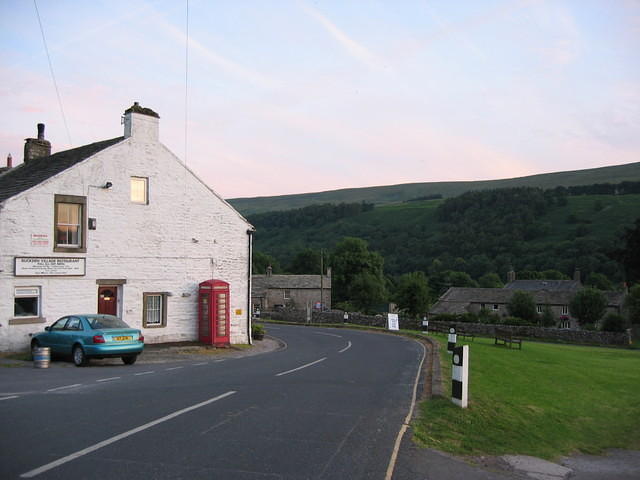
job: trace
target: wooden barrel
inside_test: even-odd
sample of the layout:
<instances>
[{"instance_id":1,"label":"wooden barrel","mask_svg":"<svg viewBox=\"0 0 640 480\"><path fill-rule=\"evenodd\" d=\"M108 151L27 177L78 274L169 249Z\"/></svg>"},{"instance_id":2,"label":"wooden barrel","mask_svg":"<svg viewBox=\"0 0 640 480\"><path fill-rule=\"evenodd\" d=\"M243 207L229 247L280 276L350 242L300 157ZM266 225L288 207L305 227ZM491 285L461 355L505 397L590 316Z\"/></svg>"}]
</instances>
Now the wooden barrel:
<instances>
[{"instance_id":1,"label":"wooden barrel","mask_svg":"<svg viewBox=\"0 0 640 480\"><path fill-rule=\"evenodd\" d=\"M50 363L50 347L41 347L33 350L33 354L34 368L48 368Z\"/></svg>"}]
</instances>

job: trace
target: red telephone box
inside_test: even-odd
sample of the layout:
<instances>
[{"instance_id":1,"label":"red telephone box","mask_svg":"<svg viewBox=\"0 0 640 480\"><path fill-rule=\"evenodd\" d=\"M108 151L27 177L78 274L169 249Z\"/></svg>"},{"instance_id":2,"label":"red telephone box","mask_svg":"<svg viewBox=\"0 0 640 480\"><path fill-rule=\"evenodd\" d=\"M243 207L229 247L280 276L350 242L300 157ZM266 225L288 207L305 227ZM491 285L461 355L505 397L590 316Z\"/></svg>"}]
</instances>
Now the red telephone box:
<instances>
[{"instance_id":1,"label":"red telephone box","mask_svg":"<svg viewBox=\"0 0 640 480\"><path fill-rule=\"evenodd\" d=\"M199 284L198 308L199 314L199 341L208 344L219 346L228 346L230 342L229 329L230 331L230 300L229 283L219 280L212 279Z\"/></svg>"}]
</instances>

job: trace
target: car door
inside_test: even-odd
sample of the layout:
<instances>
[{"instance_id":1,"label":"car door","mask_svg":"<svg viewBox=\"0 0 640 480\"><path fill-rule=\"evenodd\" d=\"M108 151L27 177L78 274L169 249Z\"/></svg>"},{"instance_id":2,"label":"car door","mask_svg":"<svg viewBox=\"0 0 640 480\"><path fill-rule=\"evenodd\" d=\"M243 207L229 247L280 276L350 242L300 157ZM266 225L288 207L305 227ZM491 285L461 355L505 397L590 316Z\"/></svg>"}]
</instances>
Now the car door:
<instances>
[{"instance_id":1,"label":"car door","mask_svg":"<svg viewBox=\"0 0 640 480\"><path fill-rule=\"evenodd\" d=\"M51 348L52 353L69 353L64 350L64 329L69 318L70 317L63 317L55 322L49 329L48 333L45 340L46 345L41 346L47 346Z\"/></svg>"},{"instance_id":2,"label":"car door","mask_svg":"<svg viewBox=\"0 0 640 480\"><path fill-rule=\"evenodd\" d=\"M80 318L75 316L70 316L67 321L63 330L60 331L61 347L62 353L71 354L72 350L72 346L77 342L84 333L82 323Z\"/></svg>"}]
</instances>

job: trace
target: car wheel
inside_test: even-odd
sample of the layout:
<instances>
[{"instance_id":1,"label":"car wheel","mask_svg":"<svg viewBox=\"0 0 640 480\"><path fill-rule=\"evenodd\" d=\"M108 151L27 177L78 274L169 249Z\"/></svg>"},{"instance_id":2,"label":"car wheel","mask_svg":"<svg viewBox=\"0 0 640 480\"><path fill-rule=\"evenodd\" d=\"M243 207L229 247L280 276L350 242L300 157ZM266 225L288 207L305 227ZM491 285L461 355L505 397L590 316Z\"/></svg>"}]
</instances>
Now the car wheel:
<instances>
[{"instance_id":1,"label":"car wheel","mask_svg":"<svg viewBox=\"0 0 640 480\"><path fill-rule=\"evenodd\" d=\"M31 343L31 356L33 361L35 358L35 350L39 348L40 348L40 343L37 341L39 340L33 340Z\"/></svg>"},{"instance_id":2,"label":"car wheel","mask_svg":"<svg viewBox=\"0 0 640 480\"><path fill-rule=\"evenodd\" d=\"M83 348L79 345L75 345L72 351L72 355L74 364L78 367L82 367L87 365L88 361L85 353Z\"/></svg>"},{"instance_id":3,"label":"car wheel","mask_svg":"<svg viewBox=\"0 0 640 480\"><path fill-rule=\"evenodd\" d=\"M124 356L123 355L122 360L125 365L132 365L136 362L137 358L137 355L129 355L128 356Z\"/></svg>"}]
</instances>

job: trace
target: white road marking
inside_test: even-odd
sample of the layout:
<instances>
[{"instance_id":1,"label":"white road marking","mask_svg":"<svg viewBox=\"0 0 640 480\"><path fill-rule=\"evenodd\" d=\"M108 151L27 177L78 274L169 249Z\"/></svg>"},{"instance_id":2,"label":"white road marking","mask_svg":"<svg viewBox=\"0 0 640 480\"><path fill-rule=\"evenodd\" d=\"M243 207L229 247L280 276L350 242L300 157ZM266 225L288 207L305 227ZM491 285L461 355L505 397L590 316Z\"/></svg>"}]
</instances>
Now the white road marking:
<instances>
[{"instance_id":1,"label":"white road marking","mask_svg":"<svg viewBox=\"0 0 640 480\"><path fill-rule=\"evenodd\" d=\"M61 390L66 389L77 387L83 385L81 384L75 384L71 385L63 386L47 390L47 392L52 392Z\"/></svg>"},{"instance_id":2,"label":"white road marking","mask_svg":"<svg viewBox=\"0 0 640 480\"><path fill-rule=\"evenodd\" d=\"M134 374L135 376L146 375L155 373L155 371L144 371L146 372L142 372Z\"/></svg>"},{"instance_id":3,"label":"white road marking","mask_svg":"<svg viewBox=\"0 0 640 480\"><path fill-rule=\"evenodd\" d=\"M223 359L218 359L220 360L215 360L214 363L218 363L226 361Z\"/></svg>"},{"instance_id":4,"label":"white road marking","mask_svg":"<svg viewBox=\"0 0 640 480\"><path fill-rule=\"evenodd\" d=\"M337 353L342 353L349 349L352 345L351 341L348 341L348 345L344 348Z\"/></svg>"},{"instance_id":5,"label":"white road marking","mask_svg":"<svg viewBox=\"0 0 640 480\"><path fill-rule=\"evenodd\" d=\"M311 366L326 360L327 357L324 357L320 359L315 361L287 371L276 374L275 376L282 376Z\"/></svg>"},{"instance_id":6,"label":"white road marking","mask_svg":"<svg viewBox=\"0 0 640 480\"><path fill-rule=\"evenodd\" d=\"M13 399L18 398L20 397L18 396L15 395L11 396L0 398L0 401Z\"/></svg>"},{"instance_id":7,"label":"white road marking","mask_svg":"<svg viewBox=\"0 0 640 480\"><path fill-rule=\"evenodd\" d=\"M340 338L342 338L342 336L340 335L330 333L320 332L312 332L312 333L320 335L330 336Z\"/></svg>"},{"instance_id":8,"label":"white road marking","mask_svg":"<svg viewBox=\"0 0 640 480\"><path fill-rule=\"evenodd\" d=\"M112 377L108 378L100 379L96 380L96 382L104 382L116 380L122 378L120 377Z\"/></svg>"},{"instance_id":9,"label":"white road marking","mask_svg":"<svg viewBox=\"0 0 640 480\"><path fill-rule=\"evenodd\" d=\"M385 480L391 480L393 476L394 471L401 442L404 434L408 427L412 417L417 397L417 390L422 368L426 355L426 349L423 343L418 342L421 346L423 350L423 354L417 372L414 383L411 406L402 426L401 427L398 433L386 473Z\"/></svg>"},{"instance_id":10,"label":"white road marking","mask_svg":"<svg viewBox=\"0 0 640 480\"><path fill-rule=\"evenodd\" d=\"M207 365L208 362L202 362L198 363L192 364L194 366L198 366Z\"/></svg>"},{"instance_id":11,"label":"white road marking","mask_svg":"<svg viewBox=\"0 0 640 480\"><path fill-rule=\"evenodd\" d=\"M115 436L59 459L20 475L21 478L31 478L71 461L130 436L176 417L183 414L202 407L227 397L236 393L236 391L229 391L223 394L205 401L180 410Z\"/></svg>"},{"instance_id":12,"label":"white road marking","mask_svg":"<svg viewBox=\"0 0 640 480\"><path fill-rule=\"evenodd\" d=\"M176 367L167 368L164 370L168 371L180 369L185 368L182 366L178 366Z\"/></svg>"}]
</instances>

